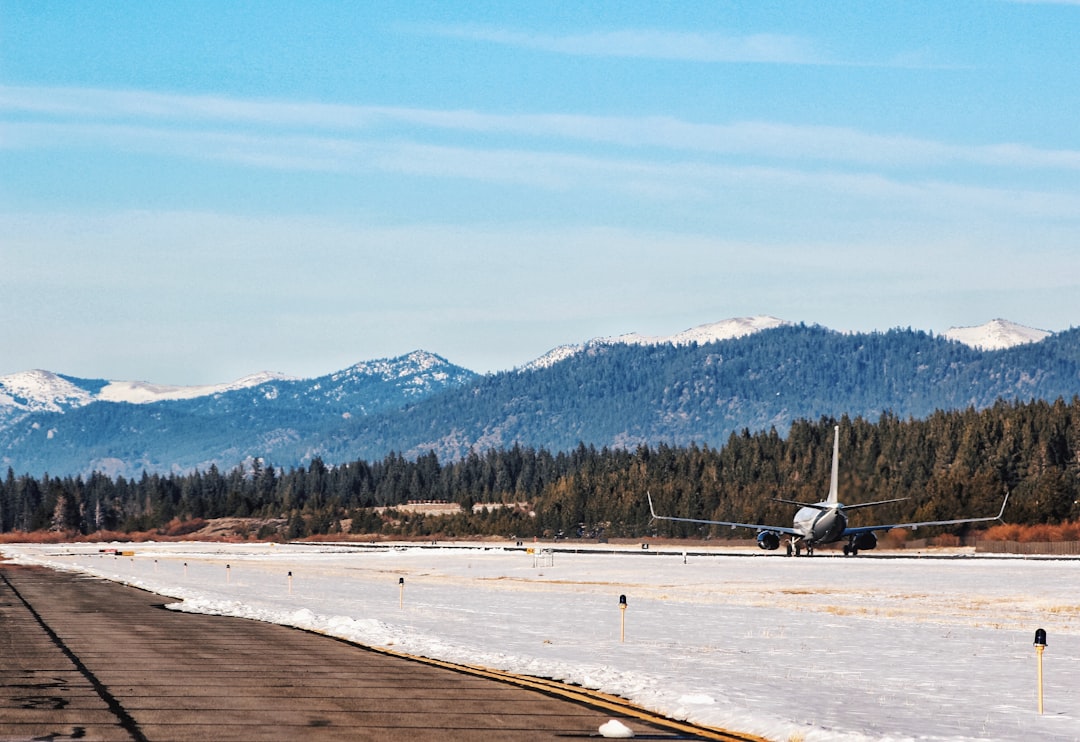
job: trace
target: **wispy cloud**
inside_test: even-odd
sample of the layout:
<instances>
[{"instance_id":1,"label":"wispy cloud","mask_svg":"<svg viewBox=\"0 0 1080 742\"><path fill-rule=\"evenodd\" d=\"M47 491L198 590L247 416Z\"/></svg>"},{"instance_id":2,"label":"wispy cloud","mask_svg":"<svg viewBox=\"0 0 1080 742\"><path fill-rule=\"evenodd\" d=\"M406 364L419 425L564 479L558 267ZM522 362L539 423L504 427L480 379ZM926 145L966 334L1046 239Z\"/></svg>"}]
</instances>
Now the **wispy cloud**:
<instances>
[{"instance_id":1,"label":"wispy cloud","mask_svg":"<svg viewBox=\"0 0 1080 742\"><path fill-rule=\"evenodd\" d=\"M117 90L93 88L0 86L0 110L55 117L87 120L100 119L153 119L169 121L210 121L279 126L321 127L360 127L370 124L372 116L377 115L377 108L316 103L242 99L210 95L182 95L141 90Z\"/></svg>"},{"instance_id":2,"label":"wispy cloud","mask_svg":"<svg viewBox=\"0 0 1080 742\"><path fill-rule=\"evenodd\" d=\"M666 117L605 117L539 114L507 115L478 112L297 103L125 91L0 87L0 146L7 149L44 150L62 148L136 153L280 170L357 173L375 172L512 185L567 192L589 190L649 199L708 202L724 192L754 193L757 199L772 191L794 199L797 193L830 194L853 203L906 204L930 213L946 209L989 209L1023 215L1070 219L1080 212L1080 195L1071 189L1019 187L1006 175L1027 170L1070 173L1080 170L1080 151L1041 149L1022 144L959 145L903 136L875 134L848 128L761 122L702 124ZM949 167L995 171L989 178L970 174L951 179Z\"/></svg>"},{"instance_id":3,"label":"wispy cloud","mask_svg":"<svg viewBox=\"0 0 1080 742\"><path fill-rule=\"evenodd\" d=\"M561 54L580 56L615 57L726 63L762 63L808 65L836 64L811 40L804 37L784 34L761 34L735 35L712 32L683 32L652 30L619 30L559 35L545 34L469 24L423 27L420 31L428 34L546 51Z\"/></svg>"},{"instance_id":4,"label":"wispy cloud","mask_svg":"<svg viewBox=\"0 0 1080 742\"><path fill-rule=\"evenodd\" d=\"M711 31L674 31L651 29L624 29L565 34L549 34L476 24L411 26L405 30L414 33L546 52L560 55L716 64L757 64L810 66L877 67L916 69L955 69L957 65L940 63L927 49L902 51L879 59L856 59L839 56L816 39L799 35L775 33L734 34Z\"/></svg>"},{"instance_id":5,"label":"wispy cloud","mask_svg":"<svg viewBox=\"0 0 1080 742\"><path fill-rule=\"evenodd\" d=\"M955 183L931 178L901 179L881 173L782 167L763 164L729 164L679 160L667 161L525 150L440 145L406 140L374 141L339 138L168 131L148 127L59 125L0 125L0 136L9 141L39 137L41 145L61 143L95 149L157 154L165 150L174 156L261 168L295 171L356 173L375 172L428 178L461 180L570 193L583 192L620 194L631 199L706 204L735 193L760 202L792 203L812 198L847 204L847 208L875 205L942 216L969 213L1011 214L1017 217L1073 221L1080 212L1080 194Z\"/></svg>"},{"instance_id":6,"label":"wispy cloud","mask_svg":"<svg viewBox=\"0 0 1080 742\"><path fill-rule=\"evenodd\" d=\"M895 134L878 134L845 127L754 121L719 123L690 122L672 117L622 117L556 114L502 114L463 110L445 110L246 99L121 90L0 86L0 115L13 113L0 147L49 145L48 128L99 137L111 128L118 143L137 130L136 141L146 142L156 130L162 144L192 137L201 145L213 140L244 150L243 141L279 142L293 150L300 141L302 150L342 147L344 142L409 135L423 138L425 129L460 135L507 135L516 146L543 150L558 149L558 140L591 143L629 151L670 150L756 158L770 162L795 161L909 169L950 164L1070 171L1080 170L1080 150L1043 149L1020 143L962 145ZM193 123L214 128L192 129ZM319 135L333 132L337 140Z\"/></svg>"}]
</instances>

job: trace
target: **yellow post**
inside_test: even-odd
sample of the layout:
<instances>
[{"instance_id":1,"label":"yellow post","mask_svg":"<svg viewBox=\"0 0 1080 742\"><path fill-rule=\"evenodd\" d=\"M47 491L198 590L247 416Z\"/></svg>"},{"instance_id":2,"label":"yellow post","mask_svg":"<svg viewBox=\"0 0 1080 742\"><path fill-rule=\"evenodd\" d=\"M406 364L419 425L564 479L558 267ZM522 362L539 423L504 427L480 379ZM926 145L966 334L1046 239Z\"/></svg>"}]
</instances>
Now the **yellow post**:
<instances>
[{"instance_id":1,"label":"yellow post","mask_svg":"<svg viewBox=\"0 0 1080 742\"><path fill-rule=\"evenodd\" d=\"M1046 645L1046 631L1040 628L1036 631L1034 644L1036 649L1037 657L1037 684L1038 706L1038 712L1041 716L1044 712L1043 693L1043 655Z\"/></svg>"},{"instance_id":2,"label":"yellow post","mask_svg":"<svg viewBox=\"0 0 1080 742\"><path fill-rule=\"evenodd\" d=\"M621 617L620 626L620 642L625 642L625 614L627 606L626 596L624 594L620 596L620 613Z\"/></svg>"},{"instance_id":3,"label":"yellow post","mask_svg":"<svg viewBox=\"0 0 1080 742\"><path fill-rule=\"evenodd\" d=\"M1037 673L1038 695L1038 712L1040 715L1044 713L1043 675L1043 658L1044 646L1036 646L1037 656Z\"/></svg>"}]
</instances>

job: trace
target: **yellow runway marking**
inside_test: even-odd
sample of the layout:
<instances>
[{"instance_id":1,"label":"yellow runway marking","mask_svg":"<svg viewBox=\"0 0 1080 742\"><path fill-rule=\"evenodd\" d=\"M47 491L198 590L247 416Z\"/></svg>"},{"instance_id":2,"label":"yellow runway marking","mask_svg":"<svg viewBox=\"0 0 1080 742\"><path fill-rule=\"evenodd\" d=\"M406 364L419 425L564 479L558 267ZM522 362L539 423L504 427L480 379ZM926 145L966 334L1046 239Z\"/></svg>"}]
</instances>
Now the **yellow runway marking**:
<instances>
[{"instance_id":1,"label":"yellow runway marking","mask_svg":"<svg viewBox=\"0 0 1080 742\"><path fill-rule=\"evenodd\" d=\"M735 732L668 718L645 709L623 698L550 679L518 674L480 666L466 665L409 654L381 647L357 644L367 649L383 654L499 681L551 694L658 726L695 738L723 742L770 742L765 738L746 733Z\"/></svg>"}]
</instances>

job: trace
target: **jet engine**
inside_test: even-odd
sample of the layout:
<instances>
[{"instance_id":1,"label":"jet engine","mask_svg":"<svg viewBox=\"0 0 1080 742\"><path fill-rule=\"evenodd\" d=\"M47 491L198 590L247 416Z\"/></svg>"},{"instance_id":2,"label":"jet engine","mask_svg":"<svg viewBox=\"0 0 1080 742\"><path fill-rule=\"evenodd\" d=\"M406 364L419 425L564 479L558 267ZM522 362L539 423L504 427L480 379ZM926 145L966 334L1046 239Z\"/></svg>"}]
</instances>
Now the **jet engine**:
<instances>
[{"instance_id":1,"label":"jet engine","mask_svg":"<svg viewBox=\"0 0 1080 742\"><path fill-rule=\"evenodd\" d=\"M871 550L875 548L877 544L877 536L872 532L857 534L852 542L851 547L855 550Z\"/></svg>"},{"instance_id":2,"label":"jet engine","mask_svg":"<svg viewBox=\"0 0 1080 742\"><path fill-rule=\"evenodd\" d=\"M780 544L780 536L776 533L768 531L763 531L758 534L757 541L759 548L766 550L776 550Z\"/></svg>"}]
</instances>

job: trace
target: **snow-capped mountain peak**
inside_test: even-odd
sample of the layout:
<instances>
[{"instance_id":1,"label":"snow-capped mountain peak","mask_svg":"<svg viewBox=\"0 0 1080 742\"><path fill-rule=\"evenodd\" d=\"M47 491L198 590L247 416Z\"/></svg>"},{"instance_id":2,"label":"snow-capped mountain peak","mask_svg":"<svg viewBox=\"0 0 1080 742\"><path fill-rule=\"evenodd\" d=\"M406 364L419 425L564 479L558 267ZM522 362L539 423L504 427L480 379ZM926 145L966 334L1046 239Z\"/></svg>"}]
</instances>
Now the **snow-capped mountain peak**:
<instances>
[{"instance_id":1,"label":"snow-capped mountain peak","mask_svg":"<svg viewBox=\"0 0 1080 742\"><path fill-rule=\"evenodd\" d=\"M35 369L0 377L0 408L9 408L25 412L36 412L40 411L57 412L87 404L93 401L93 394L60 375L45 370Z\"/></svg>"},{"instance_id":2,"label":"snow-capped mountain peak","mask_svg":"<svg viewBox=\"0 0 1080 742\"><path fill-rule=\"evenodd\" d=\"M944 333L944 337L964 344L979 350L1000 350L1024 344L1038 342L1053 334L1047 331L1028 327L1002 319L994 319L984 325L971 327L952 327Z\"/></svg>"},{"instance_id":3,"label":"snow-capped mountain peak","mask_svg":"<svg viewBox=\"0 0 1080 742\"><path fill-rule=\"evenodd\" d=\"M766 315L727 319L694 327L670 336L648 336L637 333L629 333L619 336L595 338L584 343L559 346L518 370L529 371L549 367L591 347L606 345L626 344L637 345L658 345L668 343L679 346L694 343L702 344L738 338L761 331L791 324L790 322Z\"/></svg>"},{"instance_id":4,"label":"snow-capped mountain peak","mask_svg":"<svg viewBox=\"0 0 1080 742\"><path fill-rule=\"evenodd\" d=\"M162 401L189 399L252 387L274 380L287 380L291 378L280 374L263 372L246 376L233 382L213 385L181 386L155 384L139 381L114 381L75 379L44 370L36 369L0 377L0 414L9 418L37 412L62 412L100 401L146 404Z\"/></svg>"},{"instance_id":5,"label":"snow-capped mountain peak","mask_svg":"<svg viewBox=\"0 0 1080 742\"><path fill-rule=\"evenodd\" d=\"M667 343L678 345L700 344L738 338L764 330L790 324L786 321L770 316L769 315L728 319L691 328L670 336L648 336L632 333L612 338L603 339L599 342L612 343L622 343L644 345L657 345Z\"/></svg>"},{"instance_id":6,"label":"snow-capped mountain peak","mask_svg":"<svg viewBox=\"0 0 1080 742\"><path fill-rule=\"evenodd\" d=\"M248 375L228 383L189 386L158 384L143 381L89 380L63 376L45 370L32 370L0 377L0 416L6 423L36 412L62 412L96 402L128 403L141 405L167 401L192 400L256 387L274 382L298 382L304 379L266 371ZM384 381L407 380L415 393L422 393L433 384L438 385L453 379L465 379L471 372L453 366L439 355L419 350L398 358L361 362L341 372L310 381L318 387L325 380L333 385L349 378L375 377Z\"/></svg>"},{"instance_id":7,"label":"snow-capped mountain peak","mask_svg":"<svg viewBox=\"0 0 1080 742\"><path fill-rule=\"evenodd\" d=\"M360 362L342 372L332 375L335 380L348 375L377 376L385 380L426 373L448 366L448 361L437 354L422 350L415 350L402 357L381 359Z\"/></svg>"}]
</instances>

